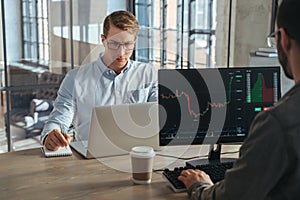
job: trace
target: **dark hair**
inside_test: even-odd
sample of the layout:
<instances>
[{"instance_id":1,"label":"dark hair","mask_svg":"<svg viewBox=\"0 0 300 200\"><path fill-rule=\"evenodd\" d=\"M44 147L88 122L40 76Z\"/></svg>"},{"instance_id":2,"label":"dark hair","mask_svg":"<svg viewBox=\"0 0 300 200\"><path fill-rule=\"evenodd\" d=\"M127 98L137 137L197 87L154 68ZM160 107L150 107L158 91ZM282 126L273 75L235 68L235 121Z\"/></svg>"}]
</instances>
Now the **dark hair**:
<instances>
[{"instance_id":1,"label":"dark hair","mask_svg":"<svg viewBox=\"0 0 300 200\"><path fill-rule=\"evenodd\" d=\"M137 20L135 16L131 13L127 11L121 10L120 10L112 13L105 18L103 26L103 32L104 36L107 36L110 29L110 26L111 24L122 30L128 31L136 36L139 28L139 25Z\"/></svg>"},{"instance_id":2,"label":"dark hair","mask_svg":"<svg viewBox=\"0 0 300 200\"><path fill-rule=\"evenodd\" d=\"M279 7L277 15L277 27L280 28L284 28L288 35L297 42L297 43L300 47L300 26L299 22L300 16L300 0L282 0L282 2Z\"/></svg>"}]
</instances>

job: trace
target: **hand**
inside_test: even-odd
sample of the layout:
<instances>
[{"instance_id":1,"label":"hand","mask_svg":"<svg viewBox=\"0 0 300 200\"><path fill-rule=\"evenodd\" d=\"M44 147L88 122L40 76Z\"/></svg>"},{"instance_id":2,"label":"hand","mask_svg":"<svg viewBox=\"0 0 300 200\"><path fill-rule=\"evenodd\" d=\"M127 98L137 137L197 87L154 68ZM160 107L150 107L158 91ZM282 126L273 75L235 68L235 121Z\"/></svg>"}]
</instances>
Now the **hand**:
<instances>
[{"instance_id":1,"label":"hand","mask_svg":"<svg viewBox=\"0 0 300 200\"><path fill-rule=\"evenodd\" d=\"M59 147L64 147L69 145L71 141L71 136L67 134L66 133L66 137L64 137L60 130L54 129L48 135L45 140L45 142L44 144L47 149L55 151L58 150Z\"/></svg>"},{"instance_id":2,"label":"hand","mask_svg":"<svg viewBox=\"0 0 300 200\"><path fill-rule=\"evenodd\" d=\"M208 174L207 174L203 171L199 170L195 170L189 169L181 172L181 175L177 178L184 183L187 189L189 189L194 183L199 182L205 182L210 184L213 185L213 183L210 178Z\"/></svg>"}]
</instances>

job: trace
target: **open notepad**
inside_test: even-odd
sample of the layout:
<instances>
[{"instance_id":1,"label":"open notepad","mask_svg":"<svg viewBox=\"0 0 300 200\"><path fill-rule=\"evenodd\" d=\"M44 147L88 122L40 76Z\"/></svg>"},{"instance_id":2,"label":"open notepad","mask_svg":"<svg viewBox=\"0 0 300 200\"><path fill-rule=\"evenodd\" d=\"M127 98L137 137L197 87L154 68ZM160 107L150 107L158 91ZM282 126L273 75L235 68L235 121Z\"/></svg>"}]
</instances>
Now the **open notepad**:
<instances>
[{"instance_id":1,"label":"open notepad","mask_svg":"<svg viewBox=\"0 0 300 200\"><path fill-rule=\"evenodd\" d=\"M45 157L55 157L66 156L70 156L72 155L72 151L70 147L71 146L61 147L57 150L55 151L48 150L44 145L41 149L43 154L44 154Z\"/></svg>"}]
</instances>

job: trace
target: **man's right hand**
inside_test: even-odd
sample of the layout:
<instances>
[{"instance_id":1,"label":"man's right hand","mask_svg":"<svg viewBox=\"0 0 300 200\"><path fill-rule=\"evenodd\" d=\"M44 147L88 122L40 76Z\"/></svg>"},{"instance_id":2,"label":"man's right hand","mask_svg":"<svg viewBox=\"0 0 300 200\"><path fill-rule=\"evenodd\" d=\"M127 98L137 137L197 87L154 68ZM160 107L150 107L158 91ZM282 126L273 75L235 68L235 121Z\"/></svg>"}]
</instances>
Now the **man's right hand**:
<instances>
[{"instance_id":1,"label":"man's right hand","mask_svg":"<svg viewBox=\"0 0 300 200\"><path fill-rule=\"evenodd\" d=\"M67 134L66 133L66 137L64 137L60 130L56 129L54 129L48 134L45 140L44 145L47 149L54 151L58 150L60 147L64 147L69 145L71 141L71 136Z\"/></svg>"},{"instance_id":2,"label":"man's right hand","mask_svg":"<svg viewBox=\"0 0 300 200\"><path fill-rule=\"evenodd\" d=\"M205 182L211 185L213 185L213 183L210 178L208 174L207 174L203 171L199 170L195 170L189 169L187 170L183 170L178 178L178 179L184 183L187 189L189 189L194 183L199 182Z\"/></svg>"}]
</instances>

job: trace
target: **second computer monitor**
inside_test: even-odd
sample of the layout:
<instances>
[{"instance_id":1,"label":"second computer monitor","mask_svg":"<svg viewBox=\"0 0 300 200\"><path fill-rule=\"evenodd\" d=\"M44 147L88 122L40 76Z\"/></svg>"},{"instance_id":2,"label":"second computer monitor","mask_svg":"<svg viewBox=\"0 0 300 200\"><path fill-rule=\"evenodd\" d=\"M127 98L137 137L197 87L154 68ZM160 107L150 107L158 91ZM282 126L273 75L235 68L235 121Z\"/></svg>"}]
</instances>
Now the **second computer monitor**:
<instances>
[{"instance_id":1,"label":"second computer monitor","mask_svg":"<svg viewBox=\"0 0 300 200\"><path fill-rule=\"evenodd\" d=\"M160 107L159 112L160 146L172 145L207 144L223 143L242 142L248 134L248 130L251 123L256 114L267 109L279 100L281 95L280 84L280 67L246 67L242 68L221 68L199 69L171 69L159 70L159 101Z\"/></svg>"}]
</instances>

